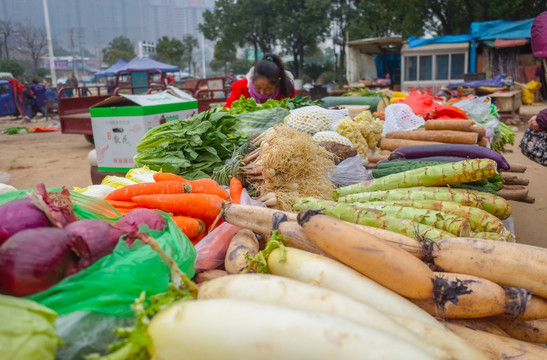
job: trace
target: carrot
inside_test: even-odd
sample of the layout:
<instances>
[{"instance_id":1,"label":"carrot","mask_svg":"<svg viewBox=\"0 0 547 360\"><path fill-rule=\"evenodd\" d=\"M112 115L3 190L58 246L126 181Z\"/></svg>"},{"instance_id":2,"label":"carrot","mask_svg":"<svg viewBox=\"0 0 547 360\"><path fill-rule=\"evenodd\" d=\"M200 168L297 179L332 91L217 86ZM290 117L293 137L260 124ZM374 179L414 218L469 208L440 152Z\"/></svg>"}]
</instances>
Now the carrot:
<instances>
[{"instance_id":1,"label":"carrot","mask_svg":"<svg viewBox=\"0 0 547 360\"><path fill-rule=\"evenodd\" d=\"M139 209L141 208L139 207L135 207L137 208L115 208L120 214L124 215L134 210Z\"/></svg>"},{"instance_id":2,"label":"carrot","mask_svg":"<svg viewBox=\"0 0 547 360\"><path fill-rule=\"evenodd\" d=\"M207 234L208 233L204 233L206 232L202 233L202 234L195 237L190 238L190 240L194 246L198 244Z\"/></svg>"},{"instance_id":3,"label":"carrot","mask_svg":"<svg viewBox=\"0 0 547 360\"><path fill-rule=\"evenodd\" d=\"M138 205L132 202L128 201L107 200L106 200L104 200L112 206L117 209L133 209L137 207L138 207Z\"/></svg>"},{"instance_id":4,"label":"carrot","mask_svg":"<svg viewBox=\"0 0 547 360\"><path fill-rule=\"evenodd\" d=\"M200 219L186 216L182 216L170 216L173 221L188 238L193 238L198 236L204 233L206 229L205 223Z\"/></svg>"},{"instance_id":5,"label":"carrot","mask_svg":"<svg viewBox=\"0 0 547 360\"><path fill-rule=\"evenodd\" d=\"M241 195L243 188L242 184L237 178L233 177L230 181L229 187L230 199L232 204L240 204L241 200Z\"/></svg>"},{"instance_id":6,"label":"carrot","mask_svg":"<svg viewBox=\"0 0 547 360\"><path fill-rule=\"evenodd\" d=\"M133 202L147 208L158 209L167 212L171 212L177 215L180 215L203 219L205 221L216 218L220 213L224 200L217 195L205 194L183 193L181 194L165 194L143 195L133 197Z\"/></svg>"},{"instance_id":7,"label":"carrot","mask_svg":"<svg viewBox=\"0 0 547 360\"><path fill-rule=\"evenodd\" d=\"M191 181L190 181L184 185L184 192L189 193L197 193L217 195L218 196L225 200L228 200L228 195L227 191L218 184L215 180L208 178L203 178Z\"/></svg>"},{"instance_id":8,"label":"carrot","mask_svg":"<svg viewBox=\"0 0 547 360\"><path fill-rule=\"evenodd\" d=\"M162 194L172 194L183 193L183 183L176 181L165 181L161 182L150 182L128 185L112 191L105 198L105 200L132 201L133 197L141 195Z\"/></svg>"},{"instance_id":9,"label":"carrot","mask_svg":"<svg viewBox=\"0 0 547 360\"><path fill-rule=\"evenodd\" d=\"M156 172L158 173L154 173L153 177L156 182L171 181L178 181L184 183L189 182L190 181L176 174L170 173Z\"/></svg>"},{"instance_id":10,"label":"carrot","mask_svg":"<svg viewBox=\"0 0 547 360\"><path fill-rule=\"evenodd\" d=\"M436 141L444 143L471 144L476 144L478 140L478 134L473 132L450 130L415 130L413 131L393 131L386 134L386 138L393 139L400 139L422 141Z\"/></svg>"}]
</instances>

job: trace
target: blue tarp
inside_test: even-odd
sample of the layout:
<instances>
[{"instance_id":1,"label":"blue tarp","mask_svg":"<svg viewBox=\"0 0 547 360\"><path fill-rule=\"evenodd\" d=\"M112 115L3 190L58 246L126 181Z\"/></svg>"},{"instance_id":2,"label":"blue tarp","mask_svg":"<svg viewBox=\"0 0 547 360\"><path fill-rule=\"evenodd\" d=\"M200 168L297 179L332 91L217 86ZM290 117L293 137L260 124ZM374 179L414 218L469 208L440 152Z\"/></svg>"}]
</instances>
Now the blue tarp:
<instances>
[{"instance_id":1,"label":"blue tarp","mask_svg":"<svg viewBox=\"0 0 547 360\"><path fill-rule=\"evenodd\" d=\"M504 79L505 81L506 76L505 74L501 74L491 79L480 80L458 83L452 83L445 86L448 88L457 88L461 86L466 87L483 87L481 86L490 87L497 87L502 88L506 85Z\"/></svg>"},{"instance_id":2,"label":"blue tarp","mask_svg":"<svg viewBox=\"0 0 547 360\"><path fill-rule=\"evenodd\" d=\"M116 63L107 69L104 70L99 72L94 75L96 78L107 77L116 76L117 72L124 66L128 63L124 59L119 59Z\"/></svg>"},{"instance_id":3,"label":"blue tarp","mask_svg":"<svg viewBox=\"0 0 547 360\"><path fill-rule=\"evenodd\" d=\"M476 41L492 40L499 39L530 39L532 25L534 18L517 21L505 21L501 20L481 22L472 22L470 28L470 34L458 35L448 35L427 39L422 39L415 37L409 37L407 40L410 48L412 48L439 43L445 43L470 42L470 57L469 72L473 74L476 70Z\"/></svg>"},{"instance_id":4,"label":"blue tarp","mask_svg":"<svg viewBox=\"0 0 547 360\"><path fill-rule=\"evenodd\" d=\"M533 20L533 18L519 21L504 21L500 20L483 22L472 22L470 28L470 33L473 39L480 40L511 39L523 39L530 38L530 34Z\"/></svg>"},{"instance_id":5,"label":"blue tarp","mask_svg":"<svg viewBox=\"0 0 547 360\"><path fill-rule=\"evenodd\" d=\"M419 47L432 44L447 43L454 43L467 42L473 39L471 36L472 35L465 34L461 35L449 35L441 36L433 38L427 38L409 37L407 40L410 48Z\"/></svg>"},{"instance_id":6,"label":"blue tarp","mask_svg":"<svg viewBox=\"0 0 547 360\"><path fill-rule=\"evenodd\" d=\"M159 62L149 58L141 57L142 58L136 57L124 66L117 71L130 70L154 70L156 69L162 72L177 72L181 69L177 66L167 64Z\"/></svg>"}]
</instances>

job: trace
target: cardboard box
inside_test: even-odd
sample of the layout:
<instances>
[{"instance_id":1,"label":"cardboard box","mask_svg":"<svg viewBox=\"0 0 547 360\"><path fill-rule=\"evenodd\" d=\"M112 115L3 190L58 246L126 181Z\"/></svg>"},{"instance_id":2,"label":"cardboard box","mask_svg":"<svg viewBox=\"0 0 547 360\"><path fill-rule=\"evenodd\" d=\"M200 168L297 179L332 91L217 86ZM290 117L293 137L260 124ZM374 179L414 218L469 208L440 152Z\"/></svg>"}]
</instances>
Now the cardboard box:
<instances>
[{"instance_id":1,"label":"cardboard box","mask_svg":"<svg viewBox=\"0 0 547 360\"><path fill-rule=\"evenodd\" d=\"M160 93L145 95L136 95L122 94L118 96L113 96L92 106L90 110L94 138L97 155L98 170L104 172L125 172L134 167L133 157L137 154L136 145L148 130L167 121L183 120L198 112L197 100L180 90L170 87L169 89Z\"/></svg>"}]
</instances>

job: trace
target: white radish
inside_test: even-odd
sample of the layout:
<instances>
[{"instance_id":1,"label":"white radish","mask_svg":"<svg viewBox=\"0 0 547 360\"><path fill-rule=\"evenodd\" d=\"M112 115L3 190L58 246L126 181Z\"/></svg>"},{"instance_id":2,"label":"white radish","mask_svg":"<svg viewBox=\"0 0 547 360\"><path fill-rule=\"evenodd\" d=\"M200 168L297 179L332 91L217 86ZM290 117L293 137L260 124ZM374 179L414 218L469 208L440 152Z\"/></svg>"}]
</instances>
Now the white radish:
<instances>
[{"instance_id":1,"label":"white radish","mask_svg":"<svg viewBox=\"0 0 547 360\"><path fill-rule=\"evenodd\" d=\"M424 351L408 342L376 329L364 326L339 317L311 311L305 311L264 303L231 299L211 299L179 302L162 311L152 319L148 329L152 342L152 358L158 360L259 359L263 360L294 359L304 360L335 359L414 359L425 360L434 358Z\"/></svg>"},{"instance_id":2,"label":"white radish","mask_svg":"<svg viewBox=\"0 0 547 360\"><path fill-rule=\"evenodd\" d=\"M344 295L327 289L279 276L268 274L241 274L214 279L205 283L199 288L198 299L228 298L254 301L289 307L295 309L315 311L340 317L374 328L390 333L397 337L407 340L423 349L438 359L456 359L447 352L424 340L380 311L366 304Z\"/></svg>"},{"instance_id":3,"label":"white radish","mask_svg":"<svg viewBox=\"0 0 547 360\"><path fill-rule=\"evenodd\" d=\"M406 299L338 261L297 249L285 247L284 254L279 248L272 251L268 258L268 267L272 274L283 276L329 289L343 294L370 305L387 314L391 314L423 321L437 327L442 328L436 319Z\"/></svg>"}]
</instances>

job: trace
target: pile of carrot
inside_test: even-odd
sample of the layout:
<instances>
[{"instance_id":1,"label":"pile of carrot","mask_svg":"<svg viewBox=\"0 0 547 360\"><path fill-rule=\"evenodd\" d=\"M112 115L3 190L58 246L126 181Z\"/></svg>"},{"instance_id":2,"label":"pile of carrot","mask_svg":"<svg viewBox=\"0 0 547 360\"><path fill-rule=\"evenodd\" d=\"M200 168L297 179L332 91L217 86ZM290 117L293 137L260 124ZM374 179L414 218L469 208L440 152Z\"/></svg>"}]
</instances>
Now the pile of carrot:
<instances>
[{"instance_id":1,"label":"pile of carrot","mask_svg":"<svg viewBox=\"0 0 547 360\"><path fill-rule=\"evenodd\" d=\"M476 144L482 146L488 146L487 140L484 137L486 128L482 126L474 126L473 120L461 119L433 119L427 121L424 128L410 131L395 131L387 133L380 143L380 149L389 151L393 151L402 146L425 145L445 143L470 144Z\"/></svg>"},{"instance_id":2,"label":"pile of carrot","mask_svg":"<svg viewBox=\"0 0 547 360\"><path fill-rule=\"evenodd\" d=\"M208 178L193 180L188 180L176 174L159 172L153 175L155 182L145 182L123 186L109 193L104 199L108 203L120 213L125 214L139 208L148 208L160 210L170 214L173 221L190 240L195 245L210 231L223 221L218 219L224 203L240 203L242 184L235 177L230 183L229 191L221 187L215 180Z\"/></svg>"}]
</instances>

